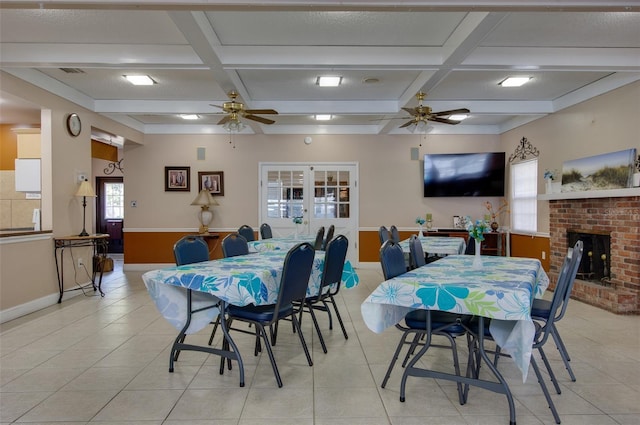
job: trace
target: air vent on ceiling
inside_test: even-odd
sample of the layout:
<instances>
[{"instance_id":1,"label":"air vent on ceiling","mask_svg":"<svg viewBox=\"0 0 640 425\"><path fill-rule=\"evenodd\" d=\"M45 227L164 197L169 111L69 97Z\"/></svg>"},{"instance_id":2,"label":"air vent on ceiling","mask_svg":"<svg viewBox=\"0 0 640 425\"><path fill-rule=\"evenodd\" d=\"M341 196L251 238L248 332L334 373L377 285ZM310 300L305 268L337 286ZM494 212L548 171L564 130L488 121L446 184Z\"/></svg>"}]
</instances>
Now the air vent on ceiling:
<instances>
[{"instance_id":1,"label":"air vent on ceiling","mask_svg":"<svg viewBox=\"0 0 640 425\"><path fill-rule=\"evenodd\" d=\"M86 72L79 68L58 68L61 70L66 73L73 74L84 73Z\"/></svg>"}]
</instances>

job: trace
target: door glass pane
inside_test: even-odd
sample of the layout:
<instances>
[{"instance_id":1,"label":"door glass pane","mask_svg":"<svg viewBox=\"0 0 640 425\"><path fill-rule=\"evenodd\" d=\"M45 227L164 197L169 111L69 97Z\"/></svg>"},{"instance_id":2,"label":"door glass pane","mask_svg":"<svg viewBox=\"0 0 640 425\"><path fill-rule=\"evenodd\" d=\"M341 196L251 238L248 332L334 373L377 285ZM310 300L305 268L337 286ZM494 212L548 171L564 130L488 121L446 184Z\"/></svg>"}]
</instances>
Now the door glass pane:
<instances>
[{"instance_id":1,"label":"door glass pane","mask_svg":"<svg viewBox=\"0 0 640 425\"><path fill-rule=\"evenodd\" d=\"M303 171L269 171L267 174L267 186L268 190L267 199L267 214L269 218L290 218L303 216L303 206L304 198L303 181Z\"/></svg>"},{"instance_id":2,"label":"door glass pane","mask_svg":"<svg viewBox=\"0 0 640 425\"><path fill-rule=\"evenodd\" d=\"M124 183L105 183L105 210L104 215L106 219L124 219Z\"/></svg>"}]
</instances>

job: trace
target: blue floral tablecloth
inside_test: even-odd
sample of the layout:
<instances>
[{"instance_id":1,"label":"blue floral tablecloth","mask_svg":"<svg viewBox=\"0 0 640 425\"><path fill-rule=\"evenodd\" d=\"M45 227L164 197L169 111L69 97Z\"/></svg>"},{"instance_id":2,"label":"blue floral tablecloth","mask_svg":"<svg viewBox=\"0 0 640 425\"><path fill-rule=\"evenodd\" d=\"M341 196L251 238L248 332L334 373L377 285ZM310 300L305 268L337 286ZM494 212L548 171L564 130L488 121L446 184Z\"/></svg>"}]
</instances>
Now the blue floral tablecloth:
<instances>
[{"instance_id":1,"label":"blue floral tablecloth","mask_svg":"<svg viewBox=\"0 0 640 425\"><path fill-rule=\"evenodd\" d=\"M285 257L288 251L275 250L187 265L176 266L150 271L143 274L142 278L149 293L161 314L179 331L185 326L187 315L187 288L192 290L193 310L214 304L219 300L238 306L253 305L267 305L276 303ZM307 293L310 297L317 294L320 286L325 253L317 250ZM187 334L194 333L204 328L218 313L218 309L210 309L193 314ZM346 260L343 271L342 283L345 288L350 288L359 284L359 278L351 263Z\"/></svg>"},{"instance_id":2,"label":"blue floral tablecloth","mask_svg":"<svg viewBox=\"0 0 640 425\"><path fill-rule=\"evenodd\" d=\"M305 235L294 236L281 237L257 240L248 242L250 252L259 252L275 250L283 250L286 252L299 243L304 242L308 242L313 245L315 241L315 236Z\"/></svg>"},{"instance_id":3,"label":"blue floral tablecloth","mask_svg":"<svg viewBox=\"0 0 640 425\"><path fill-rule=\"evenodd\" d=\"M472 269L473 256L452 255L381 283L360 306L364 321L372 331L379 333L401 321L408 312L417 309L429 309L487 317L492 319L490 330L494 338L504 351L511 354L526 379L535 329L530 313L533 299L542 296L550 282L538 259L490 256L482 256L483 269Z\"/></svg>"},{"instance_id":4,"label":"blue floral tablecloth","mask_svg":"<svg viewBox=\"0 0 640 425\"><path fill-rule=\"evenodd\" d=\"M465 250L466 246L464 238L458 237L419 237L424 253L432 255L442 255L463 254ZM400 242L400 245L405 253L409 253L409 238Z\"/></svg>"}]
</instances>

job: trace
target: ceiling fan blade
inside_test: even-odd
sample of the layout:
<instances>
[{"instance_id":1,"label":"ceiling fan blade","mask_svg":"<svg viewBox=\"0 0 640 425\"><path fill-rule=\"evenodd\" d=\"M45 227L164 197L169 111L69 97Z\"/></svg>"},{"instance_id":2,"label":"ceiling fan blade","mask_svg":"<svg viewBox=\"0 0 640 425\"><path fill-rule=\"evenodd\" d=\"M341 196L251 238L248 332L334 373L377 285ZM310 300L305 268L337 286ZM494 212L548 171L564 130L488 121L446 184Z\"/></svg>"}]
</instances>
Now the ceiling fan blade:
<instances>
[{"instance_id":1,"label":"ceiling fan blade","mask_svg":"<svg viewBox=\"0 0 640 425\"><path fill-rule=\"evenodd\" d=\"M209 105L215 107L222 109L224 109L224 107L219 105L211 104Z\"/></svg>"},{"instance_id":2,"label":"ceiling fan blade","mask_svg":"<svg viewBox=\"0 0 640 425\"><path fill-rule=\"evenodd\" d=\"M431 116L433 117L428 117L427 120L437 122L449 124L454 125L459 124L461 121L447 119L443 118L435 117Z\"/></svg>"},{"instance_id":3,"label":"ceiling fan blade","mask_svg":"<svg viewBox=\"0 0 640 425\"><path fill-rule=\"evenodd\" d=\"M244 115L244 118L252 120L266 124L272 124L276 121L269 119L253 115L247 114L248 115Z\"/></svg>"},{"instance_id":4,"label":"ceiling fan blade","mask_svg":"<svg viewBox=\"0 0 640 425\"><path fill-rule=\"evenodd\" d=\"M243 111L248 114L278 114L278 112L272 109L251 109Z\"/></svg>"},{"instance_id":5,"label":"ceiling fan blade","mask_svg":"<svg viewBox=\"0 0 640 425\"><path fill-rule=\"evenodd\" d=\"M401 109L407 112L413 116L417 116L418 114L418 113L414 108L410 108L402 107Z\"/></svg>"},{"instance_id":6,"label":"ceiling fan blade","mask_svg":"<svg viewBox=\"0 0 640 425\"><path fill-rule=\"evenodd\" d=\"M433 113L430 115L437 116L441 116L459 114L466 114L470 113L470 110L466 108L460 108L462 109L457 109Z\"/></svg>"},{"instance_id":7,"label":"ceiling fan blade","mask_svg":"<svg viewBox=\"0 0 640 425\"><path fill-rule=\"evenodd\" d=\"M398 127L400 128L404 128L409 126L415 123L415 121L413 120L411 120L405 123Z\"/></svg>"},{"instance_id":8,"label":"ceiling fan blade","mask_svg":"<svg viewBox=\"0 0 640 425\"><path fill-rule=\"evenodd\" d=\"M217 124L220 125L224 124L230 120L231 120L231 116L229 115L224 116Z\"/></svg>"}]
</instances>

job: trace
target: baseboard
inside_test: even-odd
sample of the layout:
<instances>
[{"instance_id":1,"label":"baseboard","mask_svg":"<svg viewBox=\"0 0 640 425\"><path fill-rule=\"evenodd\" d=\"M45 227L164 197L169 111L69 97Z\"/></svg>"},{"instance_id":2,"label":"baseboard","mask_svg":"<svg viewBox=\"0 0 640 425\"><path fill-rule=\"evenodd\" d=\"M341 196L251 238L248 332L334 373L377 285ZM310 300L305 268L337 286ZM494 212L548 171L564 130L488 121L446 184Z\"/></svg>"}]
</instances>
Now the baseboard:
<instances>
[{"instance_id":1,"label":"baseboard","mask_svg":"<svg viewBox=\"0 0 640 425\"><path fill-rule=\"evenodd\" d=\"M57 304L59 298L59 294L57 291L56 293L48 295L32 301L0 311L0 323L4 323ZM64 295L63 301L81 294L80 290L72 292L66 292Z\"/></svg>"}]
</instances>

